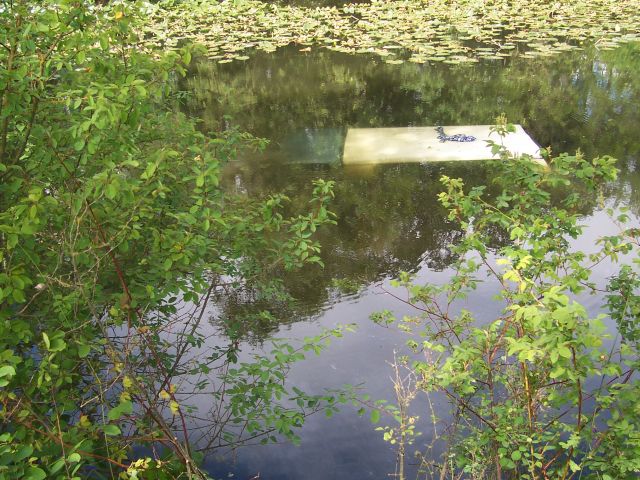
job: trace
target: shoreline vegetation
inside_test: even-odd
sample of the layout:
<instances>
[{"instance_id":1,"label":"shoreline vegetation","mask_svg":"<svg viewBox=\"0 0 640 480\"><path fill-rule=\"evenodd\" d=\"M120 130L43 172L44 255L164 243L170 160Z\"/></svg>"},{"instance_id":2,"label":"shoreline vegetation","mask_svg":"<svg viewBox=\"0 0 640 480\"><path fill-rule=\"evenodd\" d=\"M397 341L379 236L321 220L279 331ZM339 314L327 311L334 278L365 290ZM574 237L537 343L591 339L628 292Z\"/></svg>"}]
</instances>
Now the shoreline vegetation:
<instances>
[{"instance_id":1,"label":"shoreline vegetation","mask_svg":"<svg viewBox=\"0 0 640 480\"><path fill-rule=\"evenodd\" d=\"M542 1L397 1L319 9L278 6L255 1L146 3L115 1L97 7L90 0L13 0L0 6L0 374L0 479L210 479L201 467L206 455L223 453L254 442L300 441L297 433L308 416L322 411L328 417L350 403L376 423L387 412L398 425L381 427L385 440L398 447L398 478L404 480L404 453L418 435L408 409L414 393L445 395L456 419L445 432L446 454L422 457L423 478L615 480L636 478L640 468L639 352L640 342L640 234L635 216L623 207L607 212L621 228L619 234L598 239L594 253L576 250L570 241L583 235L581 205L602 200L602 188L618 177L614 159L607 156L586 160L581 154L556 156L548 170L530 162L518 162L497 143L491 146L502 160L495 184L502 191L496 198L458 178L441 177L440 203L463 234L454 245L442 245L458 258L445 285L417 285L408 273L392 285L408 289L406 304L416 308L416 315L396 319L392 311L378 312L371 320L416 335L406 343L411 355L423 355L424 362L399 356L396 372L408 369L410 383L396 379L397 405L369 401L349 387L310 394L288 383L290 368L352 330L351 324L324 330L296 345L273 338L254 354L243 351L247 338L235 310L220 308L217 298L233 296L291 305L296 300L283 286L283 273L324 267L319 234L336 223L334 181L316 179L299 203L282 193L257 198L224 189L220 174L241 148L262 148L262 141L232 128L207 136L198 129L198 122L175 108L183 95L175 80L186 75L195 50L190 41L204 43L220 63L246 59L246 49L271 50L294 41L304 50L318 44L349 53L376 53L390 63L439 61L457 63L514 55L549 55L591 40L604 49L637 37L640 27L637 3L606 0L548 4ZM478 325L473 314L456 305L487 276L495 279L503 309L497 319ZM593 317L575 300L588 293L601 295L603 315ZM617 268L604 286L594 283L593 268L609 262ZM606 344L605 319L614 322L620 335L613 347ZM222 321L214 339L202 325L215 316ZM514 129L500 116L495 130L502 135ZM141 50L143 40L164 50L153 55ZM262 309L257 320L276 321L276 315ZM206 398L207 408L198 411L194 399ZM493 240L497 234L506 240L498 249Z\"/></svg>"}]
</instances>

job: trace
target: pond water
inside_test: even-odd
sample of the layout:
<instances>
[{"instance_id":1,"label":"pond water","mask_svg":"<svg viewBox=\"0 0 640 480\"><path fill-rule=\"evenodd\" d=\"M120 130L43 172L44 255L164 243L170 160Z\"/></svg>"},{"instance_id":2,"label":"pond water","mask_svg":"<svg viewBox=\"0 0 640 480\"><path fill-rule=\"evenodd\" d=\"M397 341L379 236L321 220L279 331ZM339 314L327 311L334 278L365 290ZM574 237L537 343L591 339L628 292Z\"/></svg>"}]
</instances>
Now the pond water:
<instances>
[{"instance_id":1,"label":"pond water","mask_svg":"<svg viewBox=\"0 0 640 480\"><path fill-rule=\"evenodd\" d=\"M228 187L254 197L284 191L295 206L307 201L311 180L319 177L336 180L336 198L332 208L338 215L338 225L321 231L323 269L314 266L284 278L284 286L298 301L284 310L277 305L247 303L241 299L228 299L211 319L210 334L218 334L222 314L249 317L258 310L269 310L277 320L254 324L246 330L247 348L258 348L269 337L301 338L337 324L356 323L359 331L333 343L326 354L302 362L291 373L290 382L313 393L346 383L359 384L374 398L393 399L390 362L406 338L372 323L368 315L387 308L401 315L410 312L383 290L401 271L415 272L419 281L445 282L454 258L448 246L463 234L446 220L444 211L436 202L441 174L463 178L468 184L490 184L494 169L485 162L388 165L346 170L339 161L347 127L386 127L489 124L503 111L510 122L521 124L538 144L558 153L580 149L588 156L609 154L619 159L620 179L607 187L607 206L628 205L636 216L640 213L638 162L640 158L640 44L630 44L604 52L593 48L542 59L509 59L468 66L385 64L382 59L317 50L304 53L292 47L269 54L257 54L248 61L222 65L207 61L196 64L181 87L190 93L185 102L186 111L202 119L203 130L220 130L231 124L272 142L263 154L244 153L225 173ZM240 450L233 459L207 458L206 467L216 477L275 479L385 478L394 472L395 453L366 418L358 417L349 406L331 419L310 417L301 433L301 447L285 444L250 447ZM588 248L595 236L616 229L596 202L583 208L584 222L589 228L579 247ZM482 284L465 305L481 319L489 319L500 307L488 301L496 286ZM435 398L435 409L446 416L446 404ZM598 298L587 298L587 305L596 309ZM602 280L609 274L605 266L598 274ZM509 240L495 237L496 247ZM428 433L415 447L430 441Z\"/></svg>"}]
</instances>

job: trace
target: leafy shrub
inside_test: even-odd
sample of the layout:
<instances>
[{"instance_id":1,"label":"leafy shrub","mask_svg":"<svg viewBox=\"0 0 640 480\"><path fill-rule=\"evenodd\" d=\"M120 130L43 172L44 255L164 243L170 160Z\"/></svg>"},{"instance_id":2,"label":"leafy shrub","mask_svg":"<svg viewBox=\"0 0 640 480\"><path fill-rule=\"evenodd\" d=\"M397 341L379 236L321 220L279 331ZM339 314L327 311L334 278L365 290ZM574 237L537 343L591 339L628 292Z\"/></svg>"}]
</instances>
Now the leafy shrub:
<instances>
[{"instance_id":1,"label":"leafy shrub","mask_svg":"<svg viewBox=\"0 0 640 480\"><path fill-rule=\"evenodd\" d=\"M280 194L257 202L226 193L220 185L220 169L240 148L259 147L262 142L233 130L207 137L196 129L196 124L179 112L174 85L195 52L191 47L161 55L140 51L137 30L142 5L135 2L112 2L102 8L85 1L49 0L38 2L20 0L2 3L0 29L0 306L0 478L78 478L90 472L111 477L172 478L182 473L203 477L194 463L196 447L233 448L246 439L280 434L293 439L306 414L319 408L324 398L288 392L283 383L287 369L332 332L310 340L297 349L285 344L275 344L272 354L238 362L238 338L204 339L199 327L210 314L211 297L224 289L259 288L279 270L320 263L315 229L334 221L326 206L333 195L331 182L316 181L307 212L288 217L282 213L288 199ZM192 394L208 395L210 405L208 434L194 439L189 423L194 412L186 398ZM147 446L158 454L136 458L132 445Z\"/></svg>"},{"instance_id":2,"label":"leafy shrub","mask_svg":"<svg viewBox=\"0 0 640 480\"><path fill-rule=\"evenodd\" d=\"M444 285L416 285L408 274L401 277L394 286L406 288L418 315L398 321L401 328L414 335L408 344L423 358L413 361L406 357L398 363L409 370L398 403L407 412L406 401L420 393L445 396L451 405L451 423L444 428L434 419L435 432L446 445L442 459L423 454L421 465L428 478L632 479L640 473L640 412L638 408L640 385L634 372L638 367L638 229L621 227L620 234L600 239L592 254L575 249L573 241L584 232L579 220L584 206L598 201L600 185L617 177L613 159L605 157L587 161L580 155L560 155L546 169L526 159L513 159L498 143L493 148L502 157L496 178L503 190L497 198L486 198L483 187L467 190L460 179L443 177L444 192L439 197L451 220L458 222L466 233L464 240L453 248L459 257L452 280ZM481 282L494 282L503 313L489 322L460 307L462 299ZM623 265L607 285L599 285L591 278L594 267L606 262ZM593 318L579 300L580 294L600 294L602 312ZM393 440L406 444L415 435L404 414ZM490 247L496 231L509 233L510 243L494 250ZM612 339L604 322L609 318L616 321L620 338ZM387 324L396 321L389 312L376 315L373 320ZM625 210L615 213L622 226L628 219ZM511 128L503 122L496 129L504 134Z\"/></svg>"}]
</instances>

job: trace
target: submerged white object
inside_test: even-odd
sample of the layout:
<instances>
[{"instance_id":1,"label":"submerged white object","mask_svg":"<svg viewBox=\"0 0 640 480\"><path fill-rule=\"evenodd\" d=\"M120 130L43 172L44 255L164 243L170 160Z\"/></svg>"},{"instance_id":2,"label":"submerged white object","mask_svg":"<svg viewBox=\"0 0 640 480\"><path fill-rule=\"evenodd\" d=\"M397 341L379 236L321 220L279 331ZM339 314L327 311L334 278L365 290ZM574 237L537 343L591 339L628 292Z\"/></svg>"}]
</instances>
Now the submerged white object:
<instances>
[{"instance_id":1,"label":"submerged white object","mask_svg":"<svg viewBox=\"0 0 640 480\"><path fill-rule=\"evenodd\" d=\"M348 165L390 163L446 161L486 160L495 158L486 140L492 140L505 146L513 155L520 156L524 154L530 155L536 162L546 165L541 156L539 147L524 130L521 125L515 125L517 131L508 134L503 138L491 131L492 125L474 125L472 126L443 126L444 133L448 136L460 134L476 137L475 141L468 142L448 141L443 142L438 138L439 134L435 127L369 128L349 128L346 136L343 155L343 164Z\"/></svg>"}]
</instances>

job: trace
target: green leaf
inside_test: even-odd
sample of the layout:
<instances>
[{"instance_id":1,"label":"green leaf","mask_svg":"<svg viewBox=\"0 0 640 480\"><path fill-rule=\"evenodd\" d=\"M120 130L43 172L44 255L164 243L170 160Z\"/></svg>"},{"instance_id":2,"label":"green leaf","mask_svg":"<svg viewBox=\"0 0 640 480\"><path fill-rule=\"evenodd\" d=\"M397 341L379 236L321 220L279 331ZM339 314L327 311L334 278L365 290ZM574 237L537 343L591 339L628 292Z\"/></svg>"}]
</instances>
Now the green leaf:
<instances>
[{"instance_id":1,"label":"green leaf","mask_svg":"<svg viewBox=\"0 0 640 480\"><path fill-rule=\"evenodd\" d=\"M114 199L115 198L117 194L117 190L116 186L112 183L111 183L107 185L105 189L105 193L106 197L110 199Z\"/></svg>"},{"instance_id":2,"label":"green leaf","mask_svg":"<svg viewBox=\"0 0 640 480\"><path fill-rule=\"evenodd\" d=\"M107 424L102 427L102 429L105 434L105 435L112 436L116 436L121 434L121 430L120 429L117 425L111 424Z\"/></svg>"},{"instance_id":3,"label":"green leaf","mask_svg":"<svg viewBox=\"0 0 640 480\"><path fill-rule=\"evenodd\" d=\"M131 401L122 401L120 404L110 410L108 414L108 419L113 421L119 419L125 414L131 414L133 411L133 406Z\"/></svg>"},{"instance_id":4,"label":"green leaf","mask_svg":"<svg viewBox=\"0 0 640 480\"><path fill-rule=\"evenodd\" d=\"M76 452L74 452L67 457L67 460L71 463L76 463L80 461L81 459L81 455Z\"/></svg>"},{"instance_id":5,"label":"green leaf","mask_svg":"<svg viewBox=\"0 0 640 480\"><path fill-rule=\"evenodd\" d=\"M12 292L12 296L15 301L19 303L24 303L26 300L23 290L15 289ZM23 233L28 233L24 227L23 229ZM29 233L34 233L35 231L35 230L31 232Z\"/></svg>"},{"instance_id":6,"label":"green leaf","mask_svg":"<svg viewBox=\"0 0 640 480\"><path fill-rule=\"evenodd\" d=\"M65 460L64 458L59 458L56 462L55 461L49 469L49 473L50 475L54 474L60 470L65 464Z\"/></svg>"},{"instance_id":7,"label":"green leaf","mask_svg":"<svg viewBox=\"0 0 640 480\"><path fill-rule=\"evenodd\" d=\"M78 354L79 358L85 358L89 354L91 349L89 345L79 344L77 348L78 348Z\"/></svg>"},{"instance_id":8,"label":"green leaf","mask_svg":"<svg viewBox=\"0 0 640 480\"><path fill-rule=\"evenodd\" d=\"M570 349L564 345L559 345L558 347L558 351L559 355L563 357L568 359L572 357L572 353Z\"/></svg>"},{"instance_id":9,"label":"green leaf","mask_svg":"<svg viewBox=\"0 0 640 480\"><path fill-rule=\"evenodd\" d=\"M40 468L31 466L27 471L24 477L21 478L24 480L42 480L46 478L47 476L46 472Z\"/></svg>"},{"instance_id":10,"label":"green leaf","mask_svg":"<svg viewBox=\"0 0 640 480\"><path fill-rule=\"evenodd\" d=\"M109 40L106 34L102 34L104 35L100 35L99 40L100 46L104 51L108 50L109 46Z\"/></svg>"},{"instance_id":11,"label":"green leaf","mask_svg":"<svg viewBox=\"0 0 640 480\"><path fill-rule=\"evenodd\" d=\"M31 456L34 450L32 446L28 445L23 445L20 450L14 454L13 458L13 462L16 463L22 461L22 460Z\"/></svg>"},{"instance_id":12,"label":"green leaf","mask_svg":"<svg viewBox=\"0 0 640 480\"><path fill-rule=\"evenodd\" d=\"M149 163L146 168L144 172L141 176L140 178L144 180L149 179L155 174L158 165L155 163Z\"/></svg>"},{"instance_id":13,"label":"green leaf","mask_svg":"<svg viewBox=\"0 0 640 480\"><path fill-rule=\"evenodd\" d=\"M370 415L370 419L371 423L375 424L379 422L380 420L380 411L376 409L375 409L371 411Z\"/></svg>"},{"instance_id":14,"label":"green leaf","mask_svg":"<svg viewBox=\"0 0 640 480\"><path fill-rule=\"evenodd\" d=\"M10 365L5 365L1 367L0 368L0 377L11 377L15 376L16 372L16 371L14 367Z\"/></svg>"}]
</instances>

